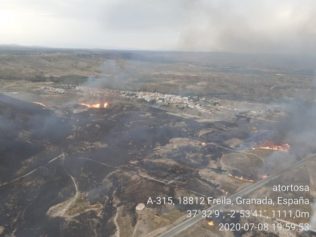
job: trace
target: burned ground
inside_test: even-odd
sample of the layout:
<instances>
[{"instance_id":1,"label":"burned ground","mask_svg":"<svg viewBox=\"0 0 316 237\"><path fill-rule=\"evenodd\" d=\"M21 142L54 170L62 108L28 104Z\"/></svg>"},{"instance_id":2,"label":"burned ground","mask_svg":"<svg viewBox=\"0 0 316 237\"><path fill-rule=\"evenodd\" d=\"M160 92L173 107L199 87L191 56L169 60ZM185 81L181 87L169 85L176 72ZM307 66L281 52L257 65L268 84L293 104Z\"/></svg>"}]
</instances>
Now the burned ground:
<instances>
[{"instance_id":1,"label":"burned ground","mask_svg":"<svg viewBox=\"0 0 316 237\"><path fill-rule=\"evenodd\" d=\"M283 103L275 103L276 98L268 98L277 90L285 94L281 102L287 100L297 82L292 73L287 81L279 80L283 87L264 89L272 84L273 78L262 82L257 94L264 103L253 101L254 94L247 83L255 72L243 64L238 67L227 68L226 64L219 66L212 57L206 62L189 61L189 56L176 60L173 56L163 62L159 55L149 56L144 53L118 54L121 58L127 57L121 67L115 65L115 52L98 53L86 52L78 55L73 52L53 53L49 51L47 57L38 54L21 56L21 52L13 52L11 56L2 56L1 60L8 60L0 71L2 89L0 99L0 226L4 228L4 235L26 236L132 236L157 236L184 214L186 210L197 206L146 205L142 211L134 209L140 203L146 203L148 197L167 196L175 197L188 196L209 196L218 197L232 194L244 187L278 171L286 159L294 161L301 158L291 149L289 153L260 149L260 145L269 139L279 142L292 142L284 136L276 139L276 133L279 122L286 119ZM111 76L102 75L102 65L110 60L114 67L109 71L120 76L120 80L109 84ZM24 65L25 78L18 72L9 78L10 70L18 63ZM270 66L257 75L261 78L277 73L277 69ZM109 107L89 108L81 103L99 103L107 101ZM302 75L304 80L300 88L310 92L306 86L311 78L306 74ZM305 174L297 174L297 182L311 182ZM210 230L201 225L198 233L210 235ZM61 67L56 57L67 63ZM40 74L34 73L37 61ZM99 66L88 67L97 61ZM70 63L79 57L77 64ZM26 63L24 57L32 60ZM85 80L75 81L83 76ZM122 71L117 73L119 67Z\"/></svg>"},{"instance_id":2,"label":"burned ground","mask_svg":"<svg viewBox=\"0 0 316 237\"><path fill-rule=\"evenodd\" d=\"M207 128L215 128L213 138L217 137L216 141L224 141L230 127L236 128L239 124L215 123L200 123L190 119L185 119L169 114L165 111L141 105L118 104L109 109L97 110L88 110L68 116L64 114L57 115L52 111L35 104L25 102L3 96L6 100L2 102L2 106L7 106L11 111L4 110L2 117L15 127L8 130L12 134L2 133L2 139L7 141L12 148L8 147L2 151L2 162L3 176L1 190L1 197L2 203L11 204L2 207L2 213L10 213L10 216L2 216L1 222L8 226L8 230L18 229L17 234L26 235L37 235L57 225L62 225L58 229L62 228L63 224L47 217L46 213L49 207L66 200L74 195L74 189L70 177L75 178L79 190L90 203L86 208L90 205L101 204L103 212L114 208L109 200L113 199L113 194L131 212L137 203L146 201L146 197L157 195L174 195L174 186L167 183L176 180L177 188L208 194L212 193L208 186L215 190L217 185L204 183L200 180L197 169L208 165L211 160L217 161L225 150L213 144L216 140L205 137L198 137L195 131ZM79 220L89 213L90 218L94 217L96 222L100 223L109 222L112 214L106 213L99 217L83 208L72 218ZM174 162L173 166L163 162L154 162L161 159L168 159ZM28 135L28 141L19 137L21 132ZM71 223L74 233L78 230L75 223ZM25 142L25 146L19 145L16 150L17 144L20 140ZM134 190L147 190L138 194ZM41 228L32 229L39 223ZM10 140L6 140L5 136L10 136ZM16 217L16 223L11 219ZM67 233L72 236L67 228Z\"/></svg>"}]
</instances>

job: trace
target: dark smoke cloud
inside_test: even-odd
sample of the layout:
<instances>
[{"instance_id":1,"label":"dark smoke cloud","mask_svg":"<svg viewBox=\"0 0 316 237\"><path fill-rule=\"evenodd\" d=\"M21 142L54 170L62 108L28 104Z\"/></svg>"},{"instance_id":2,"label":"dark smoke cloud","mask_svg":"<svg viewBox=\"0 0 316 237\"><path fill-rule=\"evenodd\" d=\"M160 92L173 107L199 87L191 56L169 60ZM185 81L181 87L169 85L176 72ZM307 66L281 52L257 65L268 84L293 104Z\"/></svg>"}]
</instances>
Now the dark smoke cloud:
<instances>
[{"instance_id":1,"label":"dark smoke cloud","mask_svg":"<svg viewBox=\"0 0 316 237\"><path fill-rule=\"evenodd\" d=\"M264 0L252 1L248 0L240 2L230 0L214 1L206 1L200 0L194 5L196 6L191 12L190 19L191 23L188 26L182 33L180 40L180 47L184 49L241 52L285 53L298 53L315 52L315 46L313 43L316 37L316 31L312 26L315 21L316 3L308 0L302 1L288 0L278 1Z\"/></svg>"},{"instance_id":2,"label":"dark smoke cloud","mask_svg":"<svg viewBox=\"0 0 316 237\"><path fill-rule=\"evenodd\" d=\"M303 101L299 102L296 102L288 106L288 114L280 123L276 131L275 138L277 140L285 141L289 142L292 146L293 150L297 155L302 156L313 153L316 153L316 143L315 145L316 137L316 106L315 102L310 102Z\"/></svg>"},{"instance_id":3,"label":"dark smoke cloud","mask_svg":"<svg viewBox=\"0 0 316 237\"><path fill-rule=\"evenodd\" d=\"M38 0L23 1L19 0L4 0L1 4L0 14L9 24L3 25L1 43L13 44L11 43L68 47L109 48L142 49L148 49L214 51L279 53L315 53L316 30L314 26L316 9L316 2L311 0L282 0L278 1L268 0L246 0L242 1L228 0L174 0L170 1L150 0L110 0L106 1L98 0L89 1L73 0L46 2Z\"/></svg>"}]
</instances>

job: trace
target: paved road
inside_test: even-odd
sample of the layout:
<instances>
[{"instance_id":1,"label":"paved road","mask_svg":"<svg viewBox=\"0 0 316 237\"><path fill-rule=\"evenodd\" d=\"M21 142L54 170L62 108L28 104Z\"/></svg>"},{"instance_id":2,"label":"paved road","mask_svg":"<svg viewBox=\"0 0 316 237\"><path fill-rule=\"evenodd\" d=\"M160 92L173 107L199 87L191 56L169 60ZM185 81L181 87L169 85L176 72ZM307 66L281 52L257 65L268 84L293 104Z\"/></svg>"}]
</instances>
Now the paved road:
<instances>
[{"instance_id":1,"label":"paved road","mask_svg":"<svg viewBox=\"0 0 316 237\"><path fill-rule=\"evenodd\" d=\"M289 170L303 166L306 161L312 159L310 158L315 158L315 154L312 155L307 157L290 165L283 169L278 172L278 174L268 177L267 179L261 180L253 184L251 184L242 189L236 193L228 197L233 200L237 197L242 197L249 194L254 191L262 187L271 181L276 179ZM168 230L159 236L162 237L173 237L184 231L194 225L200 221L205 218L200 214L199 214L194 217L187 219ZM220 208L224 206L225 205L215 205L205 210L215 210Z\"/></svg>"}]
</instances>

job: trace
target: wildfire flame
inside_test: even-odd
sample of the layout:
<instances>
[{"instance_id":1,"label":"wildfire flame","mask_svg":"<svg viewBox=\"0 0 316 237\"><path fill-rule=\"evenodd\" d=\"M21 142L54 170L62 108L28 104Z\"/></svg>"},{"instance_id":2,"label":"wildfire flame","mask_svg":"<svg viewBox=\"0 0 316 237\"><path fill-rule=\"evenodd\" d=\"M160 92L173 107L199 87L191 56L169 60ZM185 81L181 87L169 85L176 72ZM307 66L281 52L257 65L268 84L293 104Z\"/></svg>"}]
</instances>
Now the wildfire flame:
<instances>
[{"instance_id":1,"label":"wildfire flame","mask_svg":"<svg viewBox=\"0 0 316 237\"><path fill-rule=\"evenodd\" d=\"M32 103L35 104L39 105L43 107L46 107L46 105L40 102L35 101L35 102Z\"/></svg>"},{"instance_id":2,"label":"wildfire flame","mask_svg":"<svg viewBox=\"0 0 316 237\"><path fill-rule=\"evenodd\" d=\"M208 224L210 226L214 226L215 225L213 221L208 221L207 225Z\"/></svg>"},{"instance_id":3,"label":"wildfire flame","mask_svg":"<svg viewBox=\"0 0 316 237\"><path fill-rule=\"evenodd\" d=\"M107 108L109 104L106 102L104 103L97 103L93 104L83 103L79 103L82 105L88 108L94 109Z\"/></svg>"},{"instance_id":4,"label":"wildfire flame","mask_svg":"<svg viewBox=\"0 0 316 237\"><path fill-rule=\"evenodd\" d=\"M260 177L262 180L263 180L268 178L269 176L265 174Z\"/></svg>"},{"instance_id":5,"label":"wildfire flame","mask_svg":"<svg viewBox=\"0 0 316 237\"><path fill-rule=\"evenodd\" d=\"M268 142L256 148L267 150L279 151L284 152L288 152L290 149L290 145L286 143L284 144L274 144L270 142Z\"/></svg>"},{"instance_id":6,"label":"wildfire flame","mask_svg":"<svg viewBox=\"0 0 316 237\"><path fill-rule=\"evenodd\" d=\"M247 182L249 182L254 183L255 181L256 180L249 179L242 176L237 176L230 173L227 175L229 176L240 181Z\"/></svg>"}]
</instances>

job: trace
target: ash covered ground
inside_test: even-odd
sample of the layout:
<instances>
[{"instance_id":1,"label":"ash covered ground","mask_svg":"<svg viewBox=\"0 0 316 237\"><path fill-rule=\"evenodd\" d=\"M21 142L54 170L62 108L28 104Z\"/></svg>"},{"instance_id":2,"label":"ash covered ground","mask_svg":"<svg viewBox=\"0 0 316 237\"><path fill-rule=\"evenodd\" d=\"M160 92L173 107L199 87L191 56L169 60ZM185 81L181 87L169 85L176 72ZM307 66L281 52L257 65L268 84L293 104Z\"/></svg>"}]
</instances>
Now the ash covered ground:
<instances>
[{"instance_id":1,"label":"ash covered ground","mask_svg":"<svg viewBox=\"0 0 316 237\"><path fill-rule=\"evenodd\" d=\"M244 193L250 196L267 196L273 198L276 194L271 191L272 184L298 184L310 185L311 191L307 193L286 193L287 196L303 196L311 201L311 205L299 206L311 216L301 216L294 221L288 217L278 218L287 223L313 223L313 199L315 195L315 162L312 156L315 152L315 108L314 59L291 56L220 54L138 52L35 49L1 49L0 60L0 236L135 236L193 236L247 236L312 236L312 232L291 230L220 232L205 219L189 227L176 227L182 222L188 210L198 208L193 205L146 204L149 197L228 197L256 184L251 192ZM271 218L271 206L261 207L269 210L264 218L251 217L254 222L264 222L270 225L279 221ZM171 228L181 228L181 233L167 233ZM261 186L256 185L272 177L271 182ZM246 209L259 209L254 204ZM209 205L202 205L199 209L206 209Z\"/></svg>"}]
</instances>

